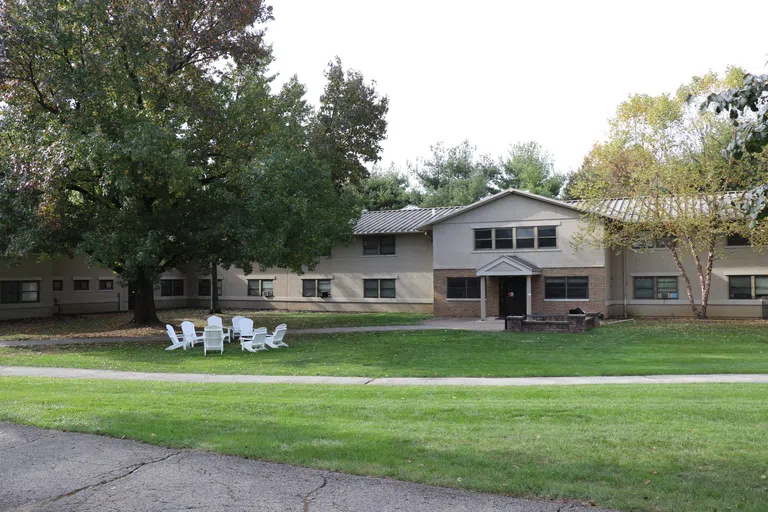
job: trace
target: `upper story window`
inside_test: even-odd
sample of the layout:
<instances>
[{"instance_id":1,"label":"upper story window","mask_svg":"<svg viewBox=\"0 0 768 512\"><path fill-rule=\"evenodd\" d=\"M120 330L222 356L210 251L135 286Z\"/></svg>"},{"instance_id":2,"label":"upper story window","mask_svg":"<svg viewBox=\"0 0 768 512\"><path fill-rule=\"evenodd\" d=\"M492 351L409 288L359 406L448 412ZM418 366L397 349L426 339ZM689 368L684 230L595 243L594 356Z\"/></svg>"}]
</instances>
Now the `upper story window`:
<instances>
[{"instance_id":1,"label":"upper story window","mask_svg":"<svg viewBox=\"0 0 768 512\"><path fill-rule=\"evenodd\" d=\"M632 245L632 249L641 249L664 248L670 247L678 238L674 236L666 236L656 237L652 236L650 232L643 232L637 234L634 238Z\"/></svg>"},{"instance_id":2,"label":"upper story window","mask_svg":"<svg viewBox=\"0 0 768 512\"><path fill-rule=\"evenodd\" d=\"M318 297L327 298L331 296L331 279L306 279L302 281L302 297Z\"/></svg>"},{"instance_id":3,"label":"upper story window","mask_svg":"<svg viewBox=\"0 0 768 512\"><path fill-rule=\"evenodd\" d=\"M495 228L487 229L474 229L474 250L492 250L557 248L557 226L535 226L533 227Z\"/></svg>"},{"instance_id":4,"label":"upper story window","mask_svg":"<svg viewBox=\"0 0 768 512\"><path fill-rule=\"evenodd\" d=\"M162 297L177 296L184 296L184 279L162 279L160 288Z\"/></svg>"},{"instance_id":5,"label":"upper story window","mask_svg":"<svg viewBox=\"0 0 768 512\"><path fill-rule=\"evenodd\" d=\"M18 303L39 302L39 293L40 281L4 281L0 283L0 303Z\"/></svg>"},{"instance_id":6,"label":"upper story window","mask_svg":"<svg viewBox=\"0 0 768 512\"><path fill-rule=\"evenodd\" d=\"M395 236L391 235L392 236L367 236L363 238L363 255L396 255L395 240Z\"/></svg>"},{"instance_id":7,"label":"upper story window","mask_svg":"<svg viewBox=\"0 0 768 512\"><path fill-rule=\"evenodd\" d=\"M63 280L59 279L55 279L57 280L53 280L53 291L55 292L59 291L63 291Z\"/></svg>"},{"instance_id":8,"label":"upper story window","mask_svg":"<svg viewBox=\"0 0 768 512\"><path fill-rule=\"evenodd\" d=\"M211 278L198 279L198 296L211 296ZM217 296L222 296L223 292L223 279L217 279Z\"/></svg>"},{"instance_id":9,"label":"upper story window","mask_svg":"<svg viewBox=\"0 0 768 512\"><path fill-rule=\"evenodd\" d=\"M734 247L739 246L749 246L751 245L748 239L740 235L736 234L731 234L733 235L728 235L726 245Z\"/></svg>"}]
</instances>

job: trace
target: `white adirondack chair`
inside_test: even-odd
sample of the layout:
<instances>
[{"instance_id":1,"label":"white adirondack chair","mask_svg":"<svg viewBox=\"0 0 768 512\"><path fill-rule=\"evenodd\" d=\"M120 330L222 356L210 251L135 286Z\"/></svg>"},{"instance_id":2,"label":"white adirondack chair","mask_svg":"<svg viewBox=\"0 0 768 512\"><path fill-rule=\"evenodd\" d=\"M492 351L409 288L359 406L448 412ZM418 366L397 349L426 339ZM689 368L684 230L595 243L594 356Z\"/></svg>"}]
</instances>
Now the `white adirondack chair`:
<instances>
[{"instance_id":1,"label":"white adirondack chair","mask_svg":"<svg viewBox=\"0 0 768 512\"><path fill-rule=\"evenodd\" d=\"M204 351L204 355L207 355L207 351L218 351L223 354L224 346L224 337L223 330L217 326L209 326L205 328L203 337Z\"/></svg>"},{"instance_id":2,"label":"white adirondack chair","mask_svg":"<svg viewBox=\"0 0 768 512\"><path fill-rule=\"evenodd\" d=\"M273 334L265 339L265 344L269 347L275 349L283 347L287 348L289 346L282 341L287 331L287 326L284 324L280 324L282 325L277 326Z\"/></svg>"},{"instance_id":3,"label":"white adirondack chair","mask_svg":"<svg viewBox=\"0 0 768 512\"><path fill-rule=\"evenodd\" d=\"M232 317L232 330L231 330L233 338L235 337L239 337L240 335L240 321L244 319L244 317L237 315Z\"/></svg>"},{"instance_id":4,"label":"white adirondack chair","mask_svg":"<svg viewBox=\"0 0 768 512\"><path fill-rule=\"evenodd\" d=\"M203 341L203 333L199 331L195 331L195 325L190 321L184 321L181 325L182 332L185 340L190 347L194 347L195 344Z\"/></svg>"},{"instance_id":5,"label":"white adirondack chair","mask_svg":"<svg viewBox=\"0 0 768 512\"><path fill-rule=\"evenodd\" d=\"M175 330L171 325L167 324L166 327L168 335L173 344L166 348L167 351L174 350L178 348L182 348L186 350L189 344L185 339L183 335L176 334Z\"/></svg>"},{"instance_id":6,"label":"white adirondack chair","mask_svg":"<svg viewBox=\"0 0 768 512\"><path fill-rule=\"evenodd\" d=\"M253 330L250 336L241 335L240 340L241 350L246 350L250 352L256 352L264 350L267 350L264 341L267 335L267 331L266 328L258 328L260 329Z\"/></svg>"},{"instance_id":7,"label":"white adirondack chair","mask_svg":"<svg viewBox=\"0 0 768 512\"><path fill-rule=\"evenodd\" d=\"M210 316L207 320L208 326L217 326L221 328L223 332L224 337L227 342L231 342L231 330L223 326L222 319L218 316Z\"/></svg>"}]
</instances>

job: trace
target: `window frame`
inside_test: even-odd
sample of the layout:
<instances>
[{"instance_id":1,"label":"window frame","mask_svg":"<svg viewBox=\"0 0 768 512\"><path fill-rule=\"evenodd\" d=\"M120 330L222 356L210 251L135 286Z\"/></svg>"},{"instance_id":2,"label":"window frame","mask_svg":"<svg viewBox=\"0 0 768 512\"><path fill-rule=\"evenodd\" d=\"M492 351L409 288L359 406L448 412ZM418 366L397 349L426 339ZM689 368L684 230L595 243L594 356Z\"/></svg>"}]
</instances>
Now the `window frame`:
<instances>
[{"instance_id":1,"label":"window frame","mask_svg":"<svg viewBox=\"0 0 768 512\"><path fill-rule=\"evenodd\" d=\"M327 278L316 278L312 279L302 279L302 298L330 298L332 295L332 280ZM321 283L327 283L328 291L327 289L328 297L322 297L323 290L320 289ZM313 289L312 295L307 294L307 289L306 284L311 282Z\"/></svg>"},{"instance_id":2,"label":"window frame","mask_svg":"<svg viewBox=\"0 0 768 512\"><path fill-rule=\"evenodd\" d=\"M73 279L73 291L76 292L86 292L90 291L90 279ZM85 288L80 287L84 282L85 284ZM77 284L80 283L80 285Z\"/></svg>"},{"instance_id":3,"label":"window frame","mask_svg":"<svg viewBox=\"0 0 768 512\"><path fill-rule=\"evenodd\" d=\"M212 292L212 288L211 283L212 279L210 278L198 278L198 284L197 297L210 297ZM217 278L217 297L221 297L223 294L223 278ZM208 283L208 294L201 293L200 285L205 281L209 282Z\"/></svg>"},{"instance_id":4,"label":"window frame","mask_svg":"<svg viewBox=\"0 0 768 512\"><path fill-rule=\"evenodd\" d=\"M514 232L514 238L515 242L514 247L516 249L536 249L536 227L522 226L520 227L515 227ZM529 237L520 237L519 233L521 229L524 230L530 230L531 236ZM520 240L530 241L531 245L529 246L520 247Z\"/></svg>"},{"instance_id":5,"label":"window frame","mask_svg":"<svg viewBox=\"0 0 768 512\"><path fill-rule=\"evenodd\" d=\"M728 275L728 300L761 300L768 297L768 291L764 294L758 295L757 290L758 288L757 283L758 279L763 280L768 280L768 275L763 274L757 275ZM732 288L733 290L732 281L734 279L749 279L749 296L733 297ZM742 290L746 287L741 286ZM765 288L768 288L766 284Z\"/></svg>"},{"instance_id":6,"label":"window frame","mask_svg":"<svg viewBox=\"0 0 768 512\"><path fill-rule=\"evenodd\" d=\"M551 226L536 226L536 248L538 249L542 248L547 249L557 249L557 228L556 224ZM541 229L550 229L554 230L554 235L541 237ZM552 240L554 243L554 245L546 245L542 247L541 240Z\"/></svg>"},{"instance_id":7,"label":"window frame","mask_svg":"<svg viewBox=\"0 0 768 512\"><path fill-rule=\"evenodd\" d=\"M396 235L368 235L363 237L362 244L362 256L392 256L396 255ZM387 248L386 252L382 251L385 246Z\"/></svg>"},{"instance_id":8,"label":"window frame","mask_svg":"<svg viewBox=\"0 0 768 512\"><path fill-rule=\"evenodd\" d=\"M675 275L673 276L633 276L633 294L632 296L634 300L677 300L680 298L679 293L679 276ZM637 293L637 284L638 280L651 280L651 297L639 297ZM673 278L675 282L675 288L674 292L662 292L658 282L661 280L672 280ZM661 297L661 293L674 293L675 297L669 297L665 298ZM647 290L649 288L643 288Z\"/></svg>"},{"instance_id":9,"label":"window frame","mask_svg":"<svg viewBox=\"0 0 768 512\"><path fill-rule=\"evenodd\" d=\"M63 292L64 290L64 280L62 279L56 279L52 280L52 291L55 292ZM58 290L57 288L57 284L59 285Z\"/></svg>"},{"instance_id":10,"label":"window frame","mask_svg":"<svg viewBox=\"0 0 768 512\"><path fill-rule=\"evenodd\" d=\"M99 279L98 282L98 290L100 291L111 292L115 290L114 283L114 279ZM105 287L107 283L109 283L109 287Z\"/></svg>"},{"instance_id":11,"label":"window frame","mask_svg":"<svg viewBox=\"0 0 768 512\"><path fill-rule=\"evenodd\" d=\"M26 279L24 280L6 280L0 281L0 304L31 304L40 302L41 282L40 280L32 279ZM15 295L15 300L5 300L6 298L7 291L6 287L12 284L16 286ZM24 293L35 293L35 300L24 300ZM24 284L34 284L36 288L35 290L24 290Z\"/></svg>"},{"instance_id":12,"label":"window frame","mask_svg":"<svg viewBox=\"0 0 768 512\"><path fill-rule=\"evenodd\" d=\"M544 281L544 301L583 301L587 302L590 300L589 295L589 276L545 276ZM548 296L548 284L560 279L564 280L564 284L563 289L564 293L564 297L556 297ZM578 286L574 286L575 289L585 288L586 294L584 297L579 296L573 298L570 285L569 287L569 280L578 280L586 280L586 287Z\"/></svg>"},{"instance_id":13,"label":"window frame","mask_svg":"<svg viewBox=\"0 0 768 512\"><path fill-rule=\"evenodd\" d=\"M174 278L165 278L160 280L160 297L185 297L185 288L184 279ZM167 282L170 289L170 293L166 293L162 286Z\"/></svg>"},{"instance_id":14,"label":"window frame","mask_svg":"<svg viewBox=\"0 0 768 512\"><path fill-rule=\"evenodd\" d=\"M392 278L378 278L374 279L363 279L363 298L393 299L397 298L396 287L396 279ZM370 294L371 288L368 283L376 283L375 288L375 296ZM385 289L388 290L392 290L392 296L384 296L381 291ZM382 282L391 282L392 286L382 287Z\"/></svg>"},{"instance_id":15,"label":"window frame","mask_svg":"<svg viewBox=\"0 0 768 512\"><path fill-rule=\"evenodd\" d=\"M473 228L473 243L474 251L523 251L558 250L557 237L557 225L544 225L542 226L519 226L503 227L481 228ZM540 236L539 229L549 229L554 230L554 234L550 236ZM532 236L520 237L520 230L532 230ZM504 232L510 231L511 237L505 235L508 233L501 233L505 236L499 236L499 231ZM549 244L541 245L542 240L552 241L552 245ZM487 232L490 233L490 237L480 235ZM503 246L500 247L499 241L504 241ZM521 241L526 241L523 247L521 247Z\"/></svg>"},{"instance_id":16,"label":"window frame","mask_svg":"<svg viewBox=\"0 0 768 512\"><path fill-rule=\"evenodd\" d=\"M746 247L750 247L752 246L749 240L741 235L737 234L731 234L726 236L726 244L725 244L727 248Z\"/></svg>"},{"instance_id":17,"label":"window frame","mask_svg":"<svg viewBox=\"0 0 768 512\"><path fill-rule=\"evenodd\" d=\"M446 280L446 299L451 300L479 300L481 295L480 290L481 285L480 283L481 277L448 277ZM470 281L477 281L476 291L477 289L477 296L470 296ZM462 296L451 296L451 290L456 291L460 289L462 290ZM461 285L459 287L459 281L461 281ZM451 285L451 281L453 281L453 286Z\"/></svg>"}]
</instances>

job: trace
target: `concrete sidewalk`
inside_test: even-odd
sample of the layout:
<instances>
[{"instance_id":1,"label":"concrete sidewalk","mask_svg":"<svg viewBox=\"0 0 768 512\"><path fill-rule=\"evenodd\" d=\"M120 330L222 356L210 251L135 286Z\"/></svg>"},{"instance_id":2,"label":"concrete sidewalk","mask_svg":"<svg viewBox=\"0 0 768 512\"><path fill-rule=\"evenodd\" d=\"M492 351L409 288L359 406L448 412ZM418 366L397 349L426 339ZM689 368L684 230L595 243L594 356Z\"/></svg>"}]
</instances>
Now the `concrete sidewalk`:
<instances>
[{"instance_id":1,"label":"concrete sidewalk","mask_svg":"<svg viewBox=\"0 0 768 512\"><path fill-rule=\"evenodd\" d=\"M295 329L289 329L288 335L317 334L335 334L344 333L367 332L412 331L425 330L467 330L483 332L499 332L504 330L504 320L494 319L483 321L471 319L445 318L441 319L430 319L418 324L374 326L346 327ZM0 347L40 346L97 343L168 341L168 336L147 336L145 337L67 338L32 340L0 341Z\"/></svg>"},{"instance_id":2,"label":"concrete sidewalk","mask_svg":"<svg viewBox=\"0 0 768 512\"><path fill-rule=\"evenodd\" d=\"M616 384L673 384L696 383L768 383L768 374L736 374L680 375L619 376L548 377L496 378L446 377L442 378L424 377L390 377L380 378L358 377L242 375L179 373L156 373L87 369L44 367L18 367L0 366L0 377L31 377L77 379L90 379L136 381L156 381L206 383L298 384L363 385L394 386L550 386Z\"/></svg>"},{"instance_id":3,"label":"concrete sidewalk","mask_svg":"<svg viewBox=\"0 0 768 512\"><path fill-rule=\"evenodd\" d=\"M189 450L173 450L134 442L92 435L60 432L4 423L0 425L0 510L79 511L170 511L194 509L200 510L329 512L446 511L567 512L608 511L572 502L522 499L376 478L370 478Z\"/></svg>"}]
</instances>

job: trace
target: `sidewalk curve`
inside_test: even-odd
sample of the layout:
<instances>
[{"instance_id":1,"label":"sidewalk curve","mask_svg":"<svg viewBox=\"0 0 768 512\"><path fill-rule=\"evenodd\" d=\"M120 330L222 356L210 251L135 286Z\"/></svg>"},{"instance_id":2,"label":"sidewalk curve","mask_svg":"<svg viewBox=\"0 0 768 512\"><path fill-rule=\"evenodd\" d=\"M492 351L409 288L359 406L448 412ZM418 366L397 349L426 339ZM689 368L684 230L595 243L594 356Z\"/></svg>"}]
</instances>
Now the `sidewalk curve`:
<instances>
[{"instance_id":1,"label":"sidewalk curve","mask_svg":"<svg viewBox=\"0 0 768 512\"><path fill-rule=\"evenodd\" d=\"M44 367L22 367L0 366L0 377L38 377L47 378L182 382L203 383L301 384L405 386L549 386L615 384L672 384L695 383L768 383L768 374L732 374L686 375L541 377L495 378L443 377L444 378L396 377L372 378L366 377L310 376L241 375L181 373L158 373L87 369Z\"/></svg>"}]
</instances>

